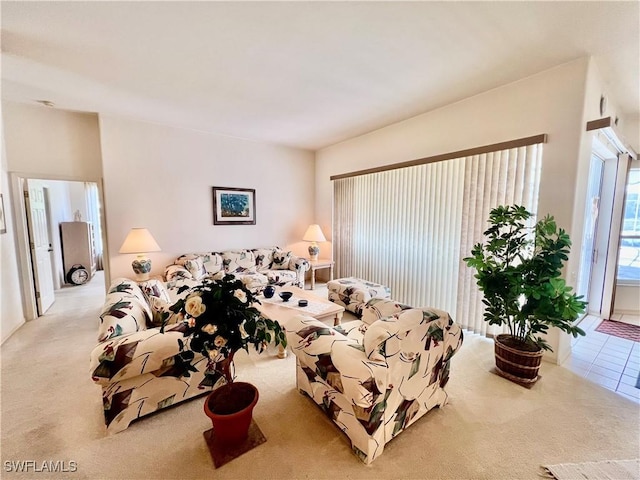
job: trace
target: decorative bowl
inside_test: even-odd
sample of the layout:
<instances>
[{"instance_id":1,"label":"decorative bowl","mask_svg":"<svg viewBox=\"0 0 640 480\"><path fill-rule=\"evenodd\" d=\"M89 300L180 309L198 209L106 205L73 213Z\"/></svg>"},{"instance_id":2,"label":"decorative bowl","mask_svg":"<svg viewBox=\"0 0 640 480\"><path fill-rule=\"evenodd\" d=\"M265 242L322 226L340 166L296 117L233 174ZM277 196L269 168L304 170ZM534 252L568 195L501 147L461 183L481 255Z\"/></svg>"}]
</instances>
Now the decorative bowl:
<instances>
[{"instance_id":1,"label":"decorative bowl","mask_svg":"<svg viewBox=\"0 0 640 480\"><path fill-rule=\"evenodd\" d=\"M293 296L293 292L287 291L282 291L284 292L280 292L279 295L282 299L285 303L286 302Z\"/></svg>"},{"instance_id":2,"label":"decorative bowl","mask_svg":"<svg viewBox=\"0 0 640 480\"><path fill-rule=\"evenodd\" d=\"M275 288L272 286L270 285L266 287L265 288L263 292L263 293L266 298L272 298L275 292Z\"/></svg>"}]
</instances>

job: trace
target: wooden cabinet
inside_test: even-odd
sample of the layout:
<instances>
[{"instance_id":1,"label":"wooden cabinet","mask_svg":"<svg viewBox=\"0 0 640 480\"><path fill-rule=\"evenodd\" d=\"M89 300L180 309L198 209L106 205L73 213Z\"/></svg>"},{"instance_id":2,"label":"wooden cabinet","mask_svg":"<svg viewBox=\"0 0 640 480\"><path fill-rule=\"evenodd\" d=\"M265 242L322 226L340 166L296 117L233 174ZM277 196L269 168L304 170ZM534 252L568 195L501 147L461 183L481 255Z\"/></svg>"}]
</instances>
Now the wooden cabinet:
<instances>
[{"instance_id":1,"label":"wooden cabinet","mask_svg":"<svg viewBox=\"0 0 640 480\"><path fill-rule=\"evenodd\" d=\"M91 222L60 222L65 281L69 271L73 266L78 264L83 266L89 274L89 279L95 274L96 268L96 261L93 228Z\"/></svg>"}]
</instances>

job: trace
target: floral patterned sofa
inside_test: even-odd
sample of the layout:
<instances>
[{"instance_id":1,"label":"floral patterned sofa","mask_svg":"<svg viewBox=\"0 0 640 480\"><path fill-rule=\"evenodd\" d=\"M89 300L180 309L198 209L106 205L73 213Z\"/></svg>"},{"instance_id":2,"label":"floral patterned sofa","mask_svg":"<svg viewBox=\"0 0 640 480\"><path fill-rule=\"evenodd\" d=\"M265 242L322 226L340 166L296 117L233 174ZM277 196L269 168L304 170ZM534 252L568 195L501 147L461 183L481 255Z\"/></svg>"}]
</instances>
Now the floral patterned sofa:
<instances>
[{"instance_id":1,"label":"floral patterned sofa","mask_svg":"<svg viewBox=\"0 0 640 480\"><path fill-rule=\"evenodd\" d=\"M165 269L166 283L156 278L140 283L124 278L115 279L110 286L101 312L97 346L93 350L90 357L90 373L93 381L101 386L105 420L109 434L125 430L133 420L206 392L225 383L219 364L213 364L196 353L193 363L195 368L188 377L183 375L190 353L184 351L184 338L185 324L168 310L178 299L186 297L188 291L178 292L182 286L192 287L199 284L205 276L214 277L230 273L239 278L250 290L259 290L268 284L304 286L304 273L310 267L307 261L277 247L260 249L242 250L183 255ZM163 317L169 315L169 321L162 334L160 328ZM205 372L212 376L205 379Z\"/></svg>"},{"instance_id":2,"label":"floral patterned sofa","mask_svg":"<svg viewBox=\"0 0 640 480\"><path fill-rule=\"evenodd\" d=\"M353 451L364 463L369 464L383 452L384 445L434 407L446 404L448 398L444 388L448 380L451 358L461 345L463 338L461 329L446 312L430 308L420 309L399 304L391 300L373 298L365 305L362 319L331 327L311 317L300 315L288 321L286 325L288 343L296 357L298 389L313 399L350 439Z\"/></svg>"},{"instance_id":3,"label":"floral patterned sofa","mask_svg":"<svg viewBox=\"0 0 640 480\"><path fill-rule=\"evenodd\" d=\"M197 281L180 279L165 283L156 279L140 283L124 278L118 278L111 283L100 317L98 344L90 354L90 372L92 380L101 387L105 420L108 433L115 433L126 429L132 421L161 409L205 393L225 383L221 373L217 375L217 365L211 365L202 355L195 355L193 363L195 367L188 377L183 375L185 361L191 353L183 351L185 326L176 315L170 319L164 333L160 332L163 315L180 296L186 296L189 292L177 293L182 285L194 286ZM213 379L205 379L205 372L209 368L214 374Z\"/></svg>"},{"instance_id":4,"label":"floral patterned sofa","mask_svg":"<svg viewBox=\"0 0 640 480\"><path fill-rule=\"evenodd\" d=\"M194 253L182 255L175 260L174 264L166 267L165 276L168 281L181 278L198 280L208 276L214 278L230 273L242 280L246 287L253 291L258 291L270 284L281 286L292 285L304 289L305 273L310 267L306 259L293 255L292 251L286 251L276 246L266 248L235 250L229 250L220 252Z\"/></svg>"}]
</instances>

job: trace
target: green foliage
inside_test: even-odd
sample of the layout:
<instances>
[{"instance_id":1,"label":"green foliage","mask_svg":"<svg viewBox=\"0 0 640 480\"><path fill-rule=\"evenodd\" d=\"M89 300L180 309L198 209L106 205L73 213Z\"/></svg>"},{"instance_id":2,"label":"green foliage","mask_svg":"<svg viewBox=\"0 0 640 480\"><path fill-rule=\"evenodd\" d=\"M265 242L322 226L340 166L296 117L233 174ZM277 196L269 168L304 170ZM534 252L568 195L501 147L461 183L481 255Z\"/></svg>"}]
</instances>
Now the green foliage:
<instances>
[{"instance_id":1,"label":"green foliage","mask_svg":"<svg viewBox=\"0 0 640 480\"><path fill-rule=\"evenodd\" d=\"M179 341L181 352L197 352L208 358L211 364L220 362L241 348L248 351L250 344L260 353L271 343L285 347L287 345L285 333L279 323L263 316L254 305L260 303L253 293L245 287L243 283L232 275L225 275L221 280L204 279L202 283L190 289L188 295L171 306L170 310L183 318L184 332L187 342ZM164 331L164 323L160 331ZM182 359L188 358L181 354ZM185 290L181 287L179 293ZM190 354L189 359L195 358Z\"/></svg>"},{"instance_id":2,"label":"green foliage","mask_svg":"<svg viewBox=\"0 0 640 480\"><path fill-rule=\"evenodd\" d=\"M581 296L577 296L561 277L563 264L568 260L571 243L569 236L563 229L558 227L553 217L548 215L531 227L525 225L532 215L523 207L516 205L495 207L489 214L489 229L484 232L486 242L473 245L471 256L462 259L468 266L475 269L477 283L484 296L483 302L485 306L484 320L493 325L507 325L509 333L525 343L535 344L544 349L552 350L543 337L550 327L556 327L576 337L586 333L572 323L585 311L586 304Z\"/></svg>"}]
</instances>

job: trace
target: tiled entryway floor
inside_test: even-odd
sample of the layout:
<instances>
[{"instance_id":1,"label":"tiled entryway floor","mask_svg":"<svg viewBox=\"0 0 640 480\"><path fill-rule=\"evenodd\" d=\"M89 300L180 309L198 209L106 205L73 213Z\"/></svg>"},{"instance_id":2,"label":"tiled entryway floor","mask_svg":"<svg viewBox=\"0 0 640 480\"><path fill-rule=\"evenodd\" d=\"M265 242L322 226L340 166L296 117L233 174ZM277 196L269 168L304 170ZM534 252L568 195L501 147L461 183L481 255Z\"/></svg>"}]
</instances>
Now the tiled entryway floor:
<instances>
[{"instance_id":1,"label":"tiled entryway floor","mask_svg":"<svg viewBox=\"0 0 640 480\"><path fill-rule=\"evenodd\" d=\"M573 339L571 356L561 365L593 382L598 384L640 404L640 389L636 387L640 370L640 342L635 342L595 331L601 320L594 316L588 316L578 325L586 332L586 336Z\"/></svg>"}]
</instances>

